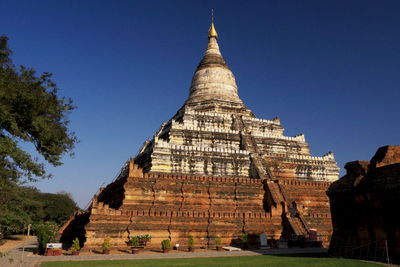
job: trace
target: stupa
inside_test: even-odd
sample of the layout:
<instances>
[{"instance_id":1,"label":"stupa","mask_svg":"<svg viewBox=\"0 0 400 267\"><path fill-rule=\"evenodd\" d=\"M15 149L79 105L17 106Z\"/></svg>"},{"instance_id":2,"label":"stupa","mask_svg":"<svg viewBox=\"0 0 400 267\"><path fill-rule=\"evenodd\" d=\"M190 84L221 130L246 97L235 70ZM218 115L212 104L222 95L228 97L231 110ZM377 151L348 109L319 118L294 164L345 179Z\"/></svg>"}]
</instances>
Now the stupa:
<instances>
[{"instance_id":1,"label":"stupa","mask_svg":"<svg viewBox=\"0 0 400 267\"><path fill-rule=\"evenodd\" d=\"M172 118L162 125L150 141L146 141L136 156L128 161L116 180L100 190L86 212L75 216L62 228L64 240L79 236L86 249L99 248L105 237L111 237L114 247L124 247L131 236L141 234L149 234L153 236L151 244L158 248L162 239L170 239L173 243L186 244L188 235L194 235L196 246L212 246L214 236L220 236L224 244L233 244L245 233L256 237L263 232L271 240L307 237L315 228L326 245L332 230L329 203L325 191L338 177L339 169L331 152L321 157L313 157L303 134L292 137L285 136L279 117L267 120L257 118L239 97L235 77L222 56L219 48L217 30L212 22L208 35L207 49L193 76L188 99Z\"/></svg>"}]
</instances>

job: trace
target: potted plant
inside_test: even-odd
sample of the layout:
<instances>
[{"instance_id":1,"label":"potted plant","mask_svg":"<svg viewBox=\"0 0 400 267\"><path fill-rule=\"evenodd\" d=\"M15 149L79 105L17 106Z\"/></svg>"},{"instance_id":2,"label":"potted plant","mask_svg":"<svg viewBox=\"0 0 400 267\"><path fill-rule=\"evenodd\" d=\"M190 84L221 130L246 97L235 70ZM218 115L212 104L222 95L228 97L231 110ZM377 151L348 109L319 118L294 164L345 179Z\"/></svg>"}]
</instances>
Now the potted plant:
<instances>
[{"instance_id":1,"label":"potted plant","mask_svg":"<svg viewBox=\"0 0 400 267\"><path fill-rule=\"evenodd\" d=\"M191 235L189 235L188 238L188 244L189 252L193 252L195 251L194 246L194 237Z\"/></svg>"},{"instance_id":2,"label":"potted plant","mask_svg":"<svg viewBox=\"0 0 400 267\"><path fill-rule=\"evenodd\" d=\"M215 237L215 241L216 249L217 251L221 251L222 249L222 241L220 236L219 235Z\"/></svg>"},{"instance_id":3,"label":"potted plant","mask_svg":"<svg viewBox=\"0 0 400 267\"><path fill-rule=\"evenodd\" d=\"M104 239L102 246L103 250L103 254L108 254L106 255L110 254L111 240L112 239L108 237Z\"/></svg>"},{"instance_id":4,"label":"potted plant","mask_svg":"<svg viewBox=\"0 0 400 267\"><path fill-rule=\"evenodd\" d=\"M162 245L163 253L168 253L171 247L171 243L169 239L166 239L162 241L161 244Z\"/></svg>"},{"instance_id":5,"label":"potted plant","mask_svg":"<svg viewBox=\"0 0 400 267\"><path fill-rule=\"evenodd\" d=\"M72 245L70 249L72 251L72 255L79 255L80 249L79 239L77 238L76 237L73 241Z\"/></svg>"},{"instance_id":6,"label":"potted plant","mask_svg":"<svg viewBox=\"0 0 400 267\"><path fill-rule=\"evenodd\" d=\"M246 249L244 250L248 249L248 233L247 235L246 233L242 235L241 240L242 249Z\"/></svg>"},{"instance_id":7,"label":"potted plant","mask_svg":"<svg viewBox=\"0 0 400 267\"><path fill-rule=\"evenodd\" d=\"M130 240L131 250L132 248L132 254L138 254L139 252L139 240L138 236L133 236Z\"/></svg>"},{"instance_id":8,"label":"potted plant","mask_svg":"<svg viewBox=\"0 0 400 267\"><path fill-rule=\"evenodd\" d=\"M144 234L146 235L139 235L137 236L139 241L139 245L144 246L144 248L147 244L148 243L151 241L152 236L148 234Z\"/></svg>"}]
</instances>

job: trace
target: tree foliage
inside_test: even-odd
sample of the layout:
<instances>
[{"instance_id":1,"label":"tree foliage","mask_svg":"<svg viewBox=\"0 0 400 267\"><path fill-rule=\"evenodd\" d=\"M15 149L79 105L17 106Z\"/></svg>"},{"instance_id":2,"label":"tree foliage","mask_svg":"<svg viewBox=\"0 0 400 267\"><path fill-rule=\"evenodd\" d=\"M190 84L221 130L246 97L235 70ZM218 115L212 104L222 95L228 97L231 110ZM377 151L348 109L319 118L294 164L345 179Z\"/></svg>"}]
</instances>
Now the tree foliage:
<instances>
[{"instance_id":1,"label":"tree foliage","mask_svg":"<svg viewBox=\"0 0 400 267\"><path fill-rule=\"evenodd\" d=\"M50 176L45 172L43 163L40 163L27 152L20 148L22 142L32 143L39 154L49 163L54 166L62 165L61 158L65 153L70 153L77 141L75 135L68 130L69 121L67 115L75 108L70 98L58 97L56 84L51 79L52 74L48 73L37 75L34 69L21 66L17 68L13 63L10 57L12 53L8 46L8 38L0 35L0 179L6 179L12 181L19 181L23 179L31 181Z\"/></svg>"},{"instance_id":2,"label":"tree foliage","mask_svg":"<svg viewBox=\"0 0 400 267\"><path fill-rule=\"evenodd\" d=\"M52 222L45 222L43 223L39 223L34 225L34 229L32 229L36 232L38 243L38 249L40 254L44 254L46 248L46 244L48 243L52 243L57 242L59 238L59 234L58 232L59 226L56 224Z\"/></svg>"},{"instance_id":3,"label":"tree foliage","mask_svg":"<svg viewBox=\"0 0 400 267\"><path fill-rule=\"evenodd\" d=\"M12 182L5 180L0 180L0 226L5 233L5 234L20 233L26 228L28 224L36 224L40 222L53 222L59 225L64 223L77 209L76 203L72 199L69 194L65 193L49 194L51 193L42 193L34 187L25 187L19 186Z\"/></svg>"}]
</instances>

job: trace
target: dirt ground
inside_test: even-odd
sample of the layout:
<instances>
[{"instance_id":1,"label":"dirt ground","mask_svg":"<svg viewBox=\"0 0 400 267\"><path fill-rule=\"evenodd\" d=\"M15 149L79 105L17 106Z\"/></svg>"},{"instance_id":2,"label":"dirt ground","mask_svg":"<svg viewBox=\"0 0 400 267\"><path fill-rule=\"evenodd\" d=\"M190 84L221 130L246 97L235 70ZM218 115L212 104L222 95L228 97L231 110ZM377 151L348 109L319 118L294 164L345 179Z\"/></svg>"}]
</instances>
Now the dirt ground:
<instances>
[{"instance_id":1,"label":"dirt ground","mask_svg":"<svg viewBox=\"0 0 400 267\"><path fill-rule=\"evenodd\" d=\"M37 238L33 236L15 235L8 238L4 240L6 241L4 244L0 245L0 252L6 252L11 249L18 246L19 245L30 239L32 239Z\"/></svg>"}]
</instances>

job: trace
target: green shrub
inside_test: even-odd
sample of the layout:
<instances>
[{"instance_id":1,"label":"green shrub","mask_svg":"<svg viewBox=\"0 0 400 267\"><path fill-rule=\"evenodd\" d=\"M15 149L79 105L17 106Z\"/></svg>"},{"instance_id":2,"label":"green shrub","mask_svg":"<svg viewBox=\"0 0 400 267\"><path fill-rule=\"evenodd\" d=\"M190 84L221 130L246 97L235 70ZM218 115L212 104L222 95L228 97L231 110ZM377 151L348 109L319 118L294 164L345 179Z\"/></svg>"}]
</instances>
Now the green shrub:
<instances>
[{"instance_id":1,"label":"green shrub","mask_svg":"<svg viewBox=\"0 0 400 267\"><path fill-rule=\"evenodd\" d=\"M73 243L70 249L72 251L79 251L80 249L80 245L78 237L77 239L76 237L73 241Z\"/></svg>"},{"instance_id":2,"label":"green shrub","mask_svg":"<svg viewBox=\"0 0 400 267\"><path fill-rule=\"evenodd\" d=\"M222 242L221 237L220 236L216 236L215 239L215 245L217 246L221 246Z\"/></svg>"},{"instance_id":3,"label":"green shrub","mask_svg":"<svg viewBox=\"0 0 400 267\"><path fill-rule=\"evenodd\" d=\"M104 239L102 246L103 249L110 249L111 245L111 239L112 238L108 237Z\"/></svg>"},{"instance_id":4,"label":"green shrub","mask_svg":"<svg viewBox=\"0 0 400 267\"><path fill-rule=\"evenodd\" d=\"M137 235L137 237L139 240L140 241L148 241L152 239L152 236L148 234L144 234L146 235Z\"/></svg>"},{"instance_id":5,"label":"green shrub","mask_svg":"<svg viewBox=\"0 0 400 267\"><path fill-rule=\"evenodd\" d=\"M139 237L137 236L133 236L132 238L131 236L130 243L131 247L138 247L139 245Z\"/></svg>"},{"instance_id":6,"label":"green shrub","mask_svg":"<svg viewBox=\"0 0 400 267\"><path fill-rule=\"evenodd\" d=\"M59 232L58 234L59 227L56 223L50 222L43 222L45 223L40 223L36 224L33 228L36 233L38 242L38 250L41 255L45 252L47 242L48 243L53 243L58 241L59 239Z\"/></svg>"},{"instance_id":7,"label":"green shrub","mask_svg":"<svg viewBox=\"0 0 400 267\"><path fill-rule=\"evenodd\" d=\"M161 244L162 248L165 249L171 248L171 241L168 239L166 239L162 241Z\"/></svg>"},{"instance_id":8,"label":"green shrub","mask_svg":"<svg viewBox=\"0 0 400 267\"><path fill-rule=\"evenodd\" d=\"M241 242L243 245L247 245L248 243L248 234L244 233L246 234L243 234L241 238Z\"/></svg>"},{"instance_id":9,"label":"green shrub","mask_svg":"<svg viewBox=\"0 0 400 267\"><path fill-rule=\"evenodd\" d=\"M191 235L189 235L188 238L188 247L190 248L194 248L194 237Z\"/></svg>"}]
</instances>

